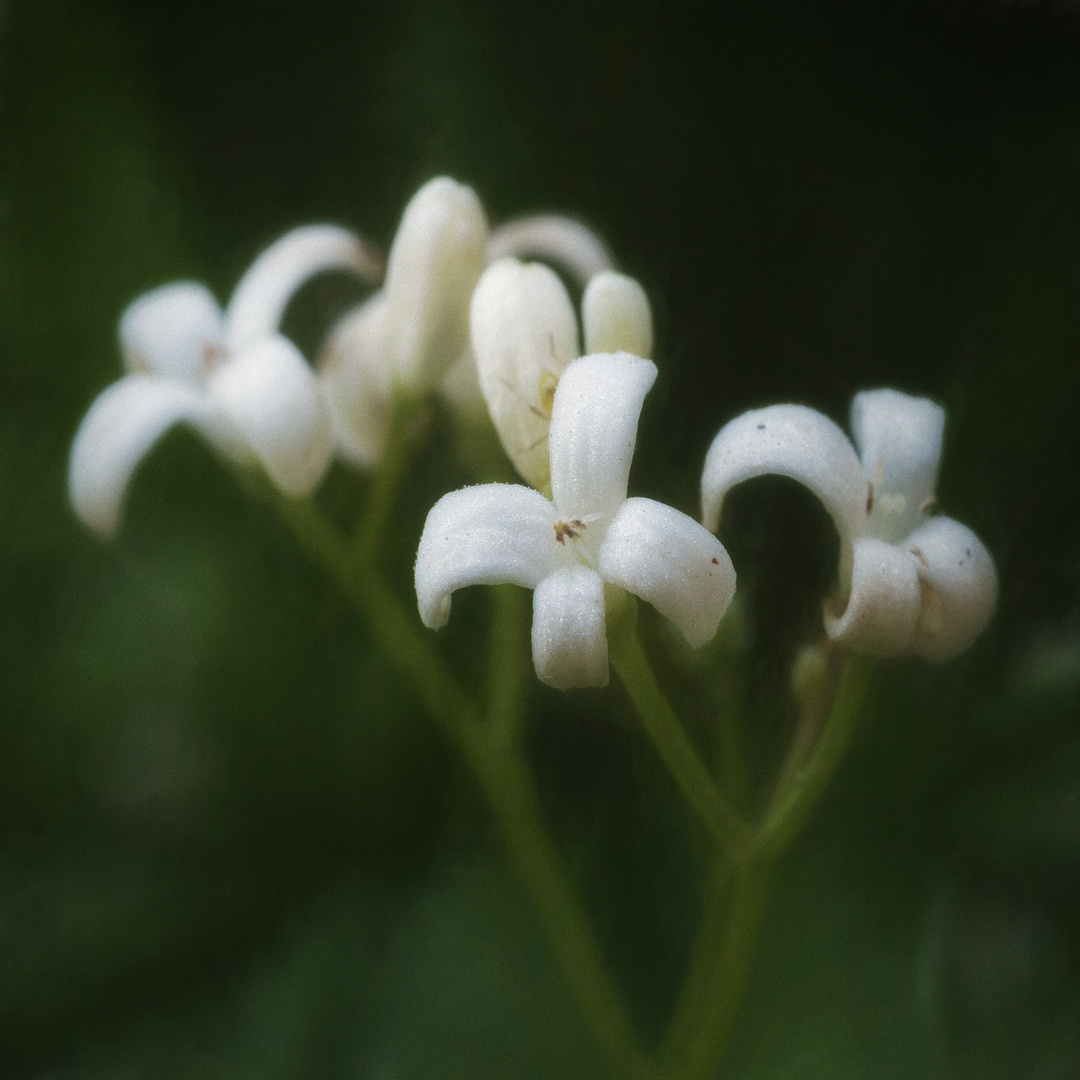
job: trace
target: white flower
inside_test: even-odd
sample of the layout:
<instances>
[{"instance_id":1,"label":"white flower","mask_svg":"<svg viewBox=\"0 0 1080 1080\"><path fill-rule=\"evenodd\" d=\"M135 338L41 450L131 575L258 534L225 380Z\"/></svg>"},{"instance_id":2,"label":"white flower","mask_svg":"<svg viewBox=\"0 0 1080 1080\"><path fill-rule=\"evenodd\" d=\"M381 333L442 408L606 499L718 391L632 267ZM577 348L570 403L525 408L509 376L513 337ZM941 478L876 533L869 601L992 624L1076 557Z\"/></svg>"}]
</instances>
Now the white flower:
<instances>
[{"instance_id":1,"label":"white flower","mask_svg":"<svg viewBox=\"0 0 1080 1080\"><path fill-rule=\"evenodd\" d=\"M425 184L408 203L389 253L383 288L344 316L328 336L317 365L328 392L336 446L343 457L366 468L377 464L385 440L391 399L395 391L419 396L431 390L468 345L468 301L484 266L487 225L481 204L472 189L447 177L438 177Z\"/></svg>"},{"instance_id":2,"label":"white flower","mask_svg":"<svg viewBox=\"0 0 1080 1080\"><path fill-rule=\"evenodd\" d=\"M349 269L368 279L379 276L379 264L356 236L332 225L311 225L292 230L263 252L240 281L224 313L206 286L186 280L167 284L138 297L124 312L118 325L121 350L128 374L102 392L92 404L76 433L69 460L69 495L78 516L93 529L106 537L117 530L129 481L142 460L164 432L180 421L191 424L222 452L238 462L258 461L281 490L294 495L307 494L320 482L332 450L329 414L317 379L297 348L276 330L289 299L307 279L329 269Z\"/></svg>"},{"instance_id":3,"label":"white flower","mask_svg":"<svg viewBox=\"0 0 1080 1080\"><path fill-rule=\"evenodd\" d=\"M522 263L512 258L502 258L485 271L472 297L470 322L472 343L482 391L503 447L520 475L540 491L547 490L549 479L548 434L555 390L566 366L580 355L577 319L567 290L555 272L541 263ZM611 270L601 270L589 280L582 298L585 354L623 351L649 359L652 347L651 313L645 292L635 280Z\"/></svg>"},{"instance_id":4,"label":"white flower","mask_svg":"<svg viewBox=\"0 0 1080 1080\"><path fill-rule=\"evenodd\" d=\"M317 365L328 391L337 449L343 458L367 469L377 465L386 439L391 399L395 391L415 395L436 389L459 417L475 422L488 414L469 337L469 302L484 266L508 255L530 255L549 260L585 287L594 276L612 266L611 256L602 241L583 223L557 215L535 215L506 222L489 233L481 204L472 189L444 176L425 183L408 204L392 245L383 289L340 319L321 350Z\"/></svg>"},{"instance_id":5,"label":"white flower","mask_svg":"<svg viewBox=\"0 0 1080 1080\"><path fill-rule=\"evenodd\" d=\"M605 685L609 680L603 584L617 585L647 600L678 627L694 648L710 640L734 593L735 575L725 549L713 535L686 515L653 500L625 497L642 401L657 376L652 362L623 353L588 356L572 362L562 375L552 408L550 439L552 501L526 486L495 484L467 488L445 495L429 513L417 553L415 579L420 615L426 627L439 628L448 620L453 590L472 584L513 583L534 589L532 647L538 678L559 689Z\"/></svg>"},{"instance_id":6,"label":"white flower","mask_svg":"<svg viewBox=\"0 0 1080 1080\"><path fill-rule=\"evenodd\" d=\"M711 531L718 527L724 497L735 484L766 473L788 476L804 484L821 500L835 523L840 538L839 599L826 605L825 624L829 636L859 652L883 656L916 655L941 662L963 653L984 630L997 603L997 578L992 558L970 529L945 516L927 516L933 505L945 419L943 408L928 400L884 389L856 394L850 417L856 450L838 426L816 410L796 405L777 405L743 414L722 428L708 451L702 481L703 521Z\"/></svg>"}]
</instances>

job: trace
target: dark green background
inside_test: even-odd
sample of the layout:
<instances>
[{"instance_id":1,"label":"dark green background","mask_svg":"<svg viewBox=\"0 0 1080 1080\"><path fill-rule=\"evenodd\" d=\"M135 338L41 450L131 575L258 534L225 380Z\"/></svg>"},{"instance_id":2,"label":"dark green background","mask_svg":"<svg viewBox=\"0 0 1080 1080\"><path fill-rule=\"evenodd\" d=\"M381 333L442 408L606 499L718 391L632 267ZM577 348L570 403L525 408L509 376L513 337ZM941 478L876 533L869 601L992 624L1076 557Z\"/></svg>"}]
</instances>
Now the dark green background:
<instances>
[{"instance_id":1,"label":"dark green background","mask_svg":"<svg viewBox=\"0 0 1080 1080\"><path fill-rule=\"evenodd\" d=\"M744 408L779 400L805 401L842 421L852 391L884 384L937 398L950 409L940 499L989 544L1003 580L999 617L973 652L951 666L890 665L876 714L779 879L729 1073L741 1078L1074 1078L1080 1071L1080 12L1070 3L768 3L700 9L679 4L549 4L8 0L0 12L0 1075L26 1078L589 1077L603 1072L472 785L331 586L192 435L170 434L140 472L120 539L102 546L74 522L64 495L67 446L88 402L119 373L115 319L137 292L181 275L206 280L222 298L260 247L295 222L335 219L386 245L408 195L438 171L473 184L495 219L538 208L575 213L597 226L655 303L661 378L645 409L634 488L694 512L702 454L721 423ZM657 1036L690 944L701 845L619 693L559 695L535 689L531 742L547 808L642 1031ZM741 500L725 534L757 616L746 669L760 707L754 737L764 758L784 735L769 689L829 578L831 538L818 510L786 484L764 485ZM462 480L438 430L395 519L391 559L404 591L425 510ZM445 644L467 670L485 602L480 592L459 602ZM341 296L331 285L299 302L292 329L308 348Z\"/></svg>"}]
</instances>

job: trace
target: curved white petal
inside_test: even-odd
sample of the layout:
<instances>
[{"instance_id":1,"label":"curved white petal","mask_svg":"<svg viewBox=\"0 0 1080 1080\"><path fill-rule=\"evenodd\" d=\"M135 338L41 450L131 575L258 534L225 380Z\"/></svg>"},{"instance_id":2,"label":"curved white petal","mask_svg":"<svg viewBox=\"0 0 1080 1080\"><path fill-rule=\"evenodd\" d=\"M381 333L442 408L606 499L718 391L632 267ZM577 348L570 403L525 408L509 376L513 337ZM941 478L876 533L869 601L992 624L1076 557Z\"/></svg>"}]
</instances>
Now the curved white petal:
<instances>
[{"instance_id":1,"label":"curved white petal","mask_svg":"<svg viewBox=\"0 0 1080 1080\"><path fill-rule=\"evenodd\" d=\"M415 584L421 620L430 628L442 627L449 617L452 591L468 585L511 583L534 589L552 570L574 558L555 541L553 505L536 491L520 485L492 484L465 488L445 495L429 512L419 545L415 567Z\"/></svg>"},{"instance_id":2,"label":"curved white petal","mask_svg":"<svg viewBox=\"0 0 1080 1080\"><path fill-rule=\"evenodd\" d=\"M626 500L612 523L599 552L599 572L604 580L618 585L648 601L681 630L690 645L696 649L711 640L735 592L736 574L726 551L714 535L690 517L666 505L641 497Z\"/></svg>"},{"instance_id":3,"label":"curved white petal","mask_svg":"<svg viewBox=\"0 0 1080 1080\"><path fill-rule=\"evenodd\" d=\"M159 287L141 295L124 310L119 321L118 334L125 367L132 373L150 373L191 382L197 381L214 362L224 357L226 343L223 317L220 307L211 292L202 284L190 281L177 281Z\"/></svg>"},{"instance_id":4,"label":"curved white petal","mask_svg":"<svg viewBox=\"0 0 1080 1080\"><path fill-rule=\"evenodd\" d=\"M551 263L575 279L583 288L593 276L614 266L614 262L604 242L590 229L580 221L558 215L540 214L513 219L493 230L487 244L487 259L490 264L504 257L540 259Z\"/></svg>"},{"instance_id":5,"label":"curved white petal","mask_svg":"<svg viewBox=\"0 0 1080 1080\"><path fill-rule=\"evenodd\" d=\"M656 379L657 369L651 361L624 353L584 356L568 366L561 378L555 395L550 433L551 485L554 501L562 516L586 519L596 514L606 526L625 501L628 477L636 441L637 426L644 398Z\"/></svg>"},{"instance_id":6,"label":"curved white petal","mask_svg":"<svg viewBox=\"0 0 1080 1080\"><path fill-rule=\"evenodd\" d=\"M582 297L582 317L585 354L624 351L646 359L651 358L653 341L651 308L645 291L634 278L610 270L598 273L589 282Z\"/></svg>"},{"instance_id":7,"label":"curved white petal","mask_svg":"<svg viewBox=\"0 0 1080 1080\"><path fill-rule=\"evenodd\" d=\"M996 570L989 552L970 529L949 517L939 516L930 519L912 533L902 545L915 560L916 569L923 586L923 605L913 644L913 653L930 660L941 661L952 659L967 650L985 629L996 607L998 591Z\"/></svg>"},{"instance_id":8,"label":"curved white petal","mask_svg":"<svg viewBox=\"0 0 1080 1080\"><path fill-rule=\"evenodd\" d=\"M860 538L855 541L851 592L845 609L839 616L833 615L826 605L825 622L826 631L832 639L841 642L857 652L886 657L910 653L922 603L919 578L911 557L901 548L876 538Z\"/></svg>"},{"instance_id":9,"label":"curved white petal","mask_svg":"<svg viewBox=\"0 0 1080 1080\"><path fill-rule=\"evenodd\" d=\"M755 477L772 474L786 476L803 484L820 499L834 521L840 537L840 587L844 591L851 575L852 543L862 531L867 518L867 487L858 458L849 440L835 423L817 411L801 405L783 404L749 411L735 418L721 429L707 452L702 479L703 523L713 533L719 525L724 498L734 486Z\"/></svg>"},{"instance_id":10,"label":"curved white petal","mask_svg":"<svg viewBox=\"0 0 1080 1080\"><path fill-rule=\"evenodd\" d=\"M331 421L321 386L311 368L293 344L281 335L267 336L233 356L230 361L215 373L209 385L210 397L239 430L276 485L289 495L307 495L318 485L328 467L333 447Z\"/></svg>"},{"instance_id":11,"label":"curved white petal","mask_svg":"<svg viewBox=\"0 0 1080 1080\"><path fill-rule=\"evenodd\" d=\"M70 500L78 516L93 530L106 538L117 532L127 487L137 467L161 435L178 422L188 421L221 448L228 444L228 434L220 417L215 416L204 393L179 381L146 374L130 374L110 386L97 397L80 424L70 452L68 482Z\"/></svg>"},{"instance_id":12,"label":"curved white petal","mask_svg":"<svg viewBox=\"0 0 1080 1080\"><path fill-rule=\"evenodd\" d=\"M548 437L554 390L567 364L579 355L577 321L570 298L560 279L550 268L538 263L526 264L507 258L493 264L484 272L473 295L470 314L471 336L481 389L505 451L520 475L537 489L546 489L549 479Z\"/></svg>"},{"instance_id":13,"label":"curved white petal","mask_svg":"<svg viewBox=\"0 0 1080 1080\"><path fill-rule=\"evenodd\" d=\"M380 291L341 318L330 331L318 357L317 369L324 388L330 414L335 446L342 457L364 468L373 468L380 459L388 428L391 376L387 355L386 330L387 307L384 294Z\"/></svg>"},{"instance_id":14,"label":"curved white petal","mask_svg":"<svg viewBox=\"0 0 1080 1080\"><path fill-rule=\"evenodd\" d=\"M533 603L532 647L535 670L542 682L559 689L606 686L609 678L603 582L595 571L579 565L557 570L543 579L535 589Z\"/></svg>"},{"instance_id":15,"label":"curved white petal","mask_svg":"<svg viewBox=\"0 0 1080 1080\"><path fill-rule=\"evenodd\" d=\"M408 203L389 255L384 289L387 297L390 357L396 381L418 393L431 389L468 343L470 299L484 266L487 225L481 204L472 189L443 176L427 182Z\"/></svg>"},{"instance_id":16,"label":"curved white petal","mask_svg":"<svg viewBox=\"0 0 1080 1080\"><path fill-rule=\"evenodd\" d=\"M382 260L376 251L349 230L330 224L311 224L290 230L263 251L240 279L229 302L226 317L229 349L239 350L278 330L286 307L299 288L318 274L332 270L352 271L364 281L374 283L382 277Z\"/></svg>"},{"instance_id":17,"label":"curved white petal","mask_svg":"<svg viewBox=\"0 0 1080 1080\"><path fill-rule=\"evenodd\" d=\"M933 500L941 454L945 417L943 408L927 398L916 398L889 388L856 393L851 406L851 429L866 479L874 485L875 498L870 531L883 539L898 542L922 521Z\"/></svg>"}]
</instances>

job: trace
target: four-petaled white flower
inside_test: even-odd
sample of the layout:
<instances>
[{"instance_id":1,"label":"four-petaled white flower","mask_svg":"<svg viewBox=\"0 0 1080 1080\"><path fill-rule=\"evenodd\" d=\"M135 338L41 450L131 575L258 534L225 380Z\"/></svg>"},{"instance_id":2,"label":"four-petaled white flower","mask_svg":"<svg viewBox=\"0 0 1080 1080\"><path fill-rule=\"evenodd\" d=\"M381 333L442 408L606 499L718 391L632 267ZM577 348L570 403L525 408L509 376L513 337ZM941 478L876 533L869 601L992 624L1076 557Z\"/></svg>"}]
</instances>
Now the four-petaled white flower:
<instances>
[{"instance_id":1,"label":"four-petaled white flower","mask_svg":"<svg viewBox=\"0 0 1080 1080\"><path fill-rule=\"evenodd\" d=\"M90 407L75 436L69 462L69 496L79 517L100 535L112 535L118 527L128 484L139 464L162 434L178 422L190 423L227 457L242 463L259 461L275 484L290 495L306 495L321 481L333 450L329 411L317 377L293 343L276 331L285 308L295 291L314 275L332 269L349 270L370 281L381 275L381 263L354 234L333 225L312 225L291 230L260 255L239 282L224 313L207 287L192 281L171 282L138 297L122 314L119 326L120 347L128 374L102 392Z\"/></svg>"},{"instance_id":2,"label":"four-petaled white flower","mask_svg":"<svg viewBox=\"0 0 1080 1080\"><path fill-rule=\"evenodd\" d=\"M619 586L650 602L680 629L692 647L711 640L734 592L735 574L725 549L712 534L686 515L652 500L625 496L640 409L657 373L651 361L620 353L585 356L572 362L561 376L553 403L549 441L552 500L525 486L496 484L467 488L445 495L428 514L416 559L415 581L421 618L427 627L438 628L448 620L452 591L471 584L514 583L534 590L532 640L533 659L539 679L560 689L602 685L609 679L603 584Z\"/></svg>"},{"instance_id":3,"label":"four-petaled white flower","mask_svg":"<svg viewBox=\"0 0 1080 1080\"><path fill-rule=\"evenodd\" d=\"M718 527L724 497L733 486L758 475L778 474L800 481L821 500L835 523L840 540L839 598L826 604L825 625L829 636L859 652L882 656L915 655L942 662L963 653L985 629L997 603L997 577L990 554L970 529L948 517L927 515L934 503L945 419L943 409L931 401L884 389L856 394L851 407L851 428L858 453L838 426L816 410L796 405L777 405L745 413L722 428L707 453L702 482L703 520L711 531Z\"/></svg>"}]
</instances>

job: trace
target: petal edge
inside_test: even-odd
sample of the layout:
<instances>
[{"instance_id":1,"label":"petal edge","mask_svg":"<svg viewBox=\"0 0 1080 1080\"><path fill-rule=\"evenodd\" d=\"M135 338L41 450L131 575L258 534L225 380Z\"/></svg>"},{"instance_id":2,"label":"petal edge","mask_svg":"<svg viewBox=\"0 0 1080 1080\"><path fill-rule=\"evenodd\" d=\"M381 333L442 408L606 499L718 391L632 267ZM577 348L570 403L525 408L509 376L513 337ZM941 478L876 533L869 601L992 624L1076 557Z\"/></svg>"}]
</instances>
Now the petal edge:
<instances>
[{"instance_id":1,"label":"petal edge","mask_svg":"<svg viewBox=\"0 0 1080 1080\"><path fill-rule=\"evenodd\" d=\"M629 473L634 452L639 418L645 397L658 375L653 362L625 353L588 355L575 361L564 371L555 394L550 432L551 488L555 505L564 517L587 517L595 514L609 523L625 501Z\"/></svg>"},{"instance_id":2,"label":"petal edge","mask_svg":"<svg viewBox=\"0 0 1080 1080\"><path fill-rule=\"evenodd\" d=\"M551 571L571 558L556 542L553 528L554 510L550 502L534 490L521 485L493 484L464 488L443 496L428 514L417 551L414 574L419 612L424 625L434 630L444 625L449 617L452 592L469 585L511 583L534 589Z\"/></svg>"},{"instance_id":3,"label":"petal edge","mask_svg":"<svg viewBox=\"0 0 1080 1080\"><path fill-rule=\"evenodd\" d=\"M540 680L558 690L606 686L609 680L608 652L606 634L603 582L597 572L578 565L557 570L537 584L533 602L532 650L535 670Z\"/></svg>"},{"instance_id":4,"label":"petal edge","mask_svg":"<svg viewBox=\"0 0 1080 1080\"><path fill-rule=\"evenodd\" d=\"M924 588L923 611L915 635L913 651L923 658L937 662L950 660L966 651L984 631L994 613L998 597L998 580L992 557L977 536L965 526L948 517L933 517L909 535L903 545L916 561L916 569Z\"/></svg>"},{"instance_id":5,"label":"petal edge","mask_svg":"<svg viewBox=\"0 0 1080 1080\"><path fill-rule=\"evenodd\" d=\"M102 537L111 537L118 530L128 486L140 463L163 434L177 423L188 421L222 450L230 442L223 421L214 415L204 393L179 381L146 374L131 374L106 388L93 402L77 430L69 455L68 490L73 509L83 522Z\"/></svg>"},{"instance_id":6,"label":"petal edge","mask_svg":"<svg viewBox=\"0 0 1080 1080\"><path fill-rule=\"evenodd\" d=\"M599 571L604 580L616 584L649 602L680 629L691 646L697 649L711 640L735 592L736 574L726 551L718 539L692 518L666 505L643 498L627 499L615 518L599 551Z\"/></svg>"},{"instance_id":7,"label":"petal edge","mask_svg":"<svg viewBox=\"0 0 1080 1080\"><path fill-rule=\"evenodd\" d=\"M845 593L852 573L852 546L866 519L867 489L859 460L849 440L835 423L819 411L796 404L780 404L744 413L727 423L715 437L707 453L702 476L703 524L713 533L719 526L724 499L733 487L752 478L767 475L784 475L804 485L821 501L832 518L840 537L840 584Z\"/></svg>"}]
</instances>

